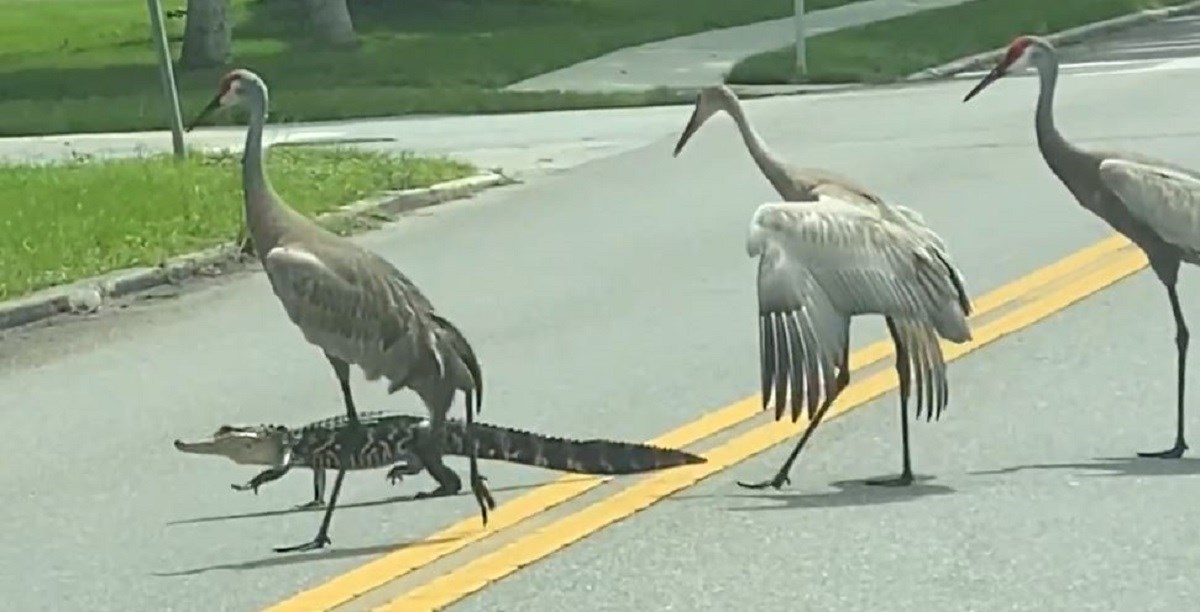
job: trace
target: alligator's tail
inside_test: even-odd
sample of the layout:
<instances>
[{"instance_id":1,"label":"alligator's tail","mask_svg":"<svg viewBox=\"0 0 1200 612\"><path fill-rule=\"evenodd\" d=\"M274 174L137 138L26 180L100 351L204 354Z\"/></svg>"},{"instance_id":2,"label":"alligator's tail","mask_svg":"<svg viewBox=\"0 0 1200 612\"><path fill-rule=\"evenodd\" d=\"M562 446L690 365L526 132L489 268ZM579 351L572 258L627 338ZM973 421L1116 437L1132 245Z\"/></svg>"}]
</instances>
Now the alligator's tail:
<instances>
[{"instance_id":1,"label":"alligator's tail","mask_svg":"<svg viewBox=\"0 0 1200 612\"><path fill-rule=\"evenodd\" d=\"M612 475L640 473L705 462L705 458L685 451L642 444L597 439L579 440L544 435L526 431L475 422L476 451L479 458L536 466L559 471L579 473ZM448 439L445 452L458 455L467 455L465 424L456 419L447 421L446 434Z\"/></svg>"}]
</instances>

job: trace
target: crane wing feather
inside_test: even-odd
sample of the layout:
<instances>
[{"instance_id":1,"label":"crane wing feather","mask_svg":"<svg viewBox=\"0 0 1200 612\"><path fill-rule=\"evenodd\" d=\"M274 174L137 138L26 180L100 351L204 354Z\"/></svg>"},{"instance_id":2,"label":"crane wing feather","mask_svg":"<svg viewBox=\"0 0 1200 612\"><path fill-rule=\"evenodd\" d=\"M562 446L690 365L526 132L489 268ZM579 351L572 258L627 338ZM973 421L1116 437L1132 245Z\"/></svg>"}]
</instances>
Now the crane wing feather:
<instances>
[{"instance_id":1,"label":"crane wing feather","mask_svg":"<svg viewBox=\"0 0 1200 612\"><path fill-rule=\"evenodd\" d=\"M281 245L270 250L263 259L271 284L292 322L300 327L306 339L322 348L329 354L360 366L370 381L384 375L393 380L402 380L418 355L421 346L432 346L432 333L420 317L431 310L425 297L397 271L393 273L364 258L320 256L309 249L295 245Z\"/></svg>"},{"instance_id":2,"label":"crane wing feather","mask_svg":"<svg viewBox=\"0 0 1200 612\"><path fill-rule=\"evenodd\" d=\"M823 393L827 396L832 393L835 367L843 351L844 330L849 327L849 318L837 310L816 280L798 261L776 245L770 245L759 260L758 290L760 336L760 361L764 408L769 407L773 396L777 419L782 417L789 389L793 421L798 420L802 405L806 404L811 415Z\"/></svg>"},{"instance_id":3,"label":"crane wing feather","mask_svg":"<svg viewBox=\"0 0 1200 612\"><path fill-rule=\"evenodd\" d=\"M942 336L957 342L970 340L960 282L955 271L937 249L908 227L888 221L859 207L837 199L826 197L811 203L766 203L755 212L747 245L748 253L767 255L768 247L784 254L771 256L804 271L811 285L820 287L833 310L848 316L871 313L894 317L931 321ZM760 270L760 293L763 276Z\"/></svg>"},{"instance_id":4,"label":"crane wing feather","mask_svg":"<svg viewBox=\"0 0 1200 612\"><path fill-rule=\"evenodd\" d=\"M1110 158L1100 162L1099 172L1102 183L1117 196L1133 216L1148 226L1166 241L1186 251L1193 253L1200 252L1200 178L1175 169L1126 159Z\"/></svg>"}]
</instances>

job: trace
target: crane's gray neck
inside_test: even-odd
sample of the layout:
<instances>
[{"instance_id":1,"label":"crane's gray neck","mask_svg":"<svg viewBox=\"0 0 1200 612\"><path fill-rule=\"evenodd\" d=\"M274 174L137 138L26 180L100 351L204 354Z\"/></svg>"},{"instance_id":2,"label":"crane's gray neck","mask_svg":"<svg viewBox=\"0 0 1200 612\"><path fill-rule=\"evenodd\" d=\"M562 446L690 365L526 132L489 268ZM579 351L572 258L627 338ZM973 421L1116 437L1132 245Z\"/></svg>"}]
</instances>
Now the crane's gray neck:
<instances>
[{"instance_id":1,"label":"crane's gray neck","mask_svg":"<svg viewBox=\"0 0 1200 612\"><path fill-rule=\"evenodd\" d=\"M1034 60L1039 74L1040 87L1035 114L1035 130L1039 148L1044 158L1053 171L1060 177L1070 164L1084 161L1084 154L1064 138L1055 125L1054 114L1054 100L1059 71L1059 64L1050 53L1038 55Z\"/></svg>"},{"instance_id":2,"label":"crane's gray neck","mask_svg":"<svg viewBox=\"0 0 1200 612\"><path fill-rule=\"evenodd\" d=\"M734 120L749 152L756 165L769 181L782 196L787 197L787 192L791 187L783 163L769 148L761 137L749 122L741 105L736 98L730 98L725 106L726 110Z\"/></svg>"},{"instance_id":3,"label":"crane's gray neck","mask_svg":"<svg viewBox=\"0 0 1200 612\"><path fill-rule=\"evenodd\" d=\"M268 94L264 88L250 86L244 88L242 95L250 116L243 152L242 161L245 215L248 230L254 242L256 251L260 258L278 243L281 224L276 221L287 212L280 203L265 172L263 160L264 154L262 138L268 110Z\"/></svg>"}]
</instances>

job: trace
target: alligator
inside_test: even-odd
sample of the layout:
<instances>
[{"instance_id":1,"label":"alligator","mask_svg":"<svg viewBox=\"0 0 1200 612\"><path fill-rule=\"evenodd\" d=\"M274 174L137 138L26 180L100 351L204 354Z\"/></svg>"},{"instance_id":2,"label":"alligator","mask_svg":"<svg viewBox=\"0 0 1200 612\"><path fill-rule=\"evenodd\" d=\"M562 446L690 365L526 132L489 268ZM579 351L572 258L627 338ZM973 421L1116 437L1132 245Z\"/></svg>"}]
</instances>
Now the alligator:
<instances>
[{"instance_id":1,"label":"alligator","mask_svg":"<svg viewBox=\"0 0 1200 612\"><path fill-rule=\"evenodd\" d=\"M299 509L324 507L325 471L331 469L338 471L323 525L330 520L345 471L369 470L392 466L385 476L393 485L426 469L421 450L421 436L432 435L427 418L397 413L367 412L357 415L364 432L348 437L349 421L346 414L323 419L295 428L272 424L254 425L222 425L208 439L194 442L174 441L175 448L185 453L223 456L238 464L270 466L244 484L231 484L233 490L257 492L259 487L283 477L295 466L312 469L314 499L295 507ZM476 421L474 425L474 450L479 458L528 465L559 471L601 475L615 475L641 473L706 462L705 458L685 451L635 443L597 439L582 440L550 436ZM451 455L470 456L469 431L463 420L446 419L444 431L444 452ZM441 488L455 494L461 490L461 479L452 469L428 471ZM348 440L359 440L355 448L343 448ZM428 496L427 492L418 492L417 500Z\"/></svg>"}]
</instances>

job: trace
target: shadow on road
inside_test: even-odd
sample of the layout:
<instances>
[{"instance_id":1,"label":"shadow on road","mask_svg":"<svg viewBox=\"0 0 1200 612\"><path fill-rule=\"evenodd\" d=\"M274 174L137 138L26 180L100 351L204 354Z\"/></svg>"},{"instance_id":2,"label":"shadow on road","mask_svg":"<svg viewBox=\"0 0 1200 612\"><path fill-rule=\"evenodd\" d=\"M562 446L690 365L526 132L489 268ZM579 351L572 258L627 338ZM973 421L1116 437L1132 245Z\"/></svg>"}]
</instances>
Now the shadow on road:
<instances>
[{"instance_id":1,"label":"shadow on road","mask_svg":"<svg viewBox=\"0 0 1200 612\"><path fill-rule=\"evenodd\" d=\"M412 541L383 545L378 545L354 548L337 548L335 543L328 550L309 553L290 554L282 553L275 553L271 556L245 562L221 564L171 572L154 572L150 574L159 577L176 577L191 576L217 570L240 571L282 566L325 560L332 560L374 555L386 554L402 548L425 546L453 541L453 537L440 539Z\"/></svg>"},{"instance_id":2,"label":"shadow on road","mask_svg":"<svg viewBox=\"0 0 1200 612\"><path fill-rule=\"evenodd\" d=\"M924 497L950 494L957 491L949 486L925 483L932 480L932 476L916 476L914 484L904 487L877 486L866 484L864 480L846 480L829 483L837 491L818 493L790 493L783 491L768 490L761 492L748 492L736 494L694 495L680 495L669 498L679 500L705 498L740 499L760 499L774 501L778 505L749 505L726 508L732 511L757 511L802 508L826 508L876 505L909 501Z\"/></svg>"},{"instance_id":3,"label":"shadow on road","mask_svg":"<svg viewBox=\"0 0 1200 612\"><path fill-rule=\"evenodd\" d=\"M1000 469L973 471L968 473L974 475L996 475L1013 473L1029 470L1078 470L1096 472L1087 476L1175 476L1200 475L1200 459L1187 457L1176 459L1143 458L1135 456L1131 457L1112 457L1096 458L1089 462L1075 462L1019 465Z\"/></svg>"},{"instance_id":4,"label":"shadow on road","mask_svg":"<svg viewBox=\"0 0 1200 612\"><path fill-rule=\"evenodd\" d=\"M323 513L326 508L299 508L294 507L286 509L203 517L171 521L165 524L171 526L253 518L262 518L293 514L318 512ZM414 495L403 495L390 497L371 501L352 503L339 503L337 509L340 511L345 509L369 507L416 501ZM491 488L492 493L530 489L549 484L545 482L525 485ZM470 495L470 491L462 491L456 496L463 496ZM575 479L567 479L564 483L571 482ZM580 480L588 477L581 475Z\"/></svg>"}]
</instances>

